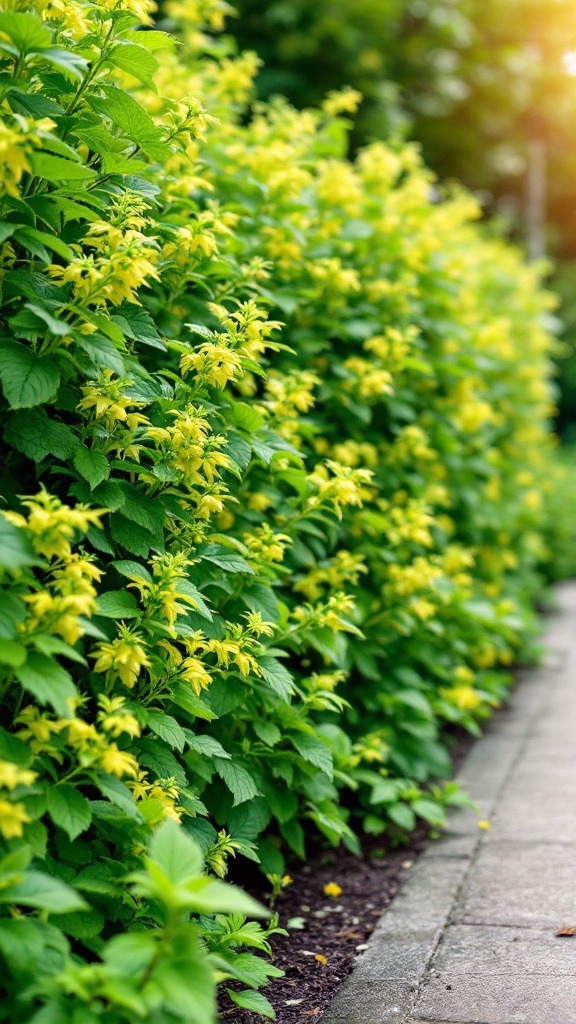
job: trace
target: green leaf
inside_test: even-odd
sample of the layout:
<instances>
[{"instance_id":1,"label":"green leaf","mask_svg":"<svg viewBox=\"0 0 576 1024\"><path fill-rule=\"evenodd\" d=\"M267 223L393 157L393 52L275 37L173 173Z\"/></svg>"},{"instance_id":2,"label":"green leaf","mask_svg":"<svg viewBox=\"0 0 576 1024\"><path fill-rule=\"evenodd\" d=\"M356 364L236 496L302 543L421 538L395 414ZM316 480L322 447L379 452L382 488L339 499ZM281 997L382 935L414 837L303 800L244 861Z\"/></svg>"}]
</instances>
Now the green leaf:
<instances>
[{"instance_id":1,"label":"green leaf","mask_svg":"<svg viewBox=\"0 0 576 1024\"><path fill-rule=\"evenodd\" d=\"M28 408L48 402L54 395L60 383L60 375L57 367L50 357L37 357L27 346L1 338L0 343L0 376L5 397L13 409Z\"/></svg>"},{"instance_id":2,"label":"green leaf","mask_svg":"<svg viewBox=\"0 0 576 1024\"><path fill-rule=\"evenodd\" d=\"M258 663L264 679L268 684L285 702L289 702L291 694L294 692L294 682L293 678L284 665L275 658L270 656L264 656L259 659Z\"/></svg>"},{"instance_id":3,"label":"green leaf","mask_svg":"<svg viewBox=\"0 0 576 1024\"><path fill-rule=\"evenodd\" d=\"M154 991L159 990L170 1017L192 1024L212 1024L215 1018L213 974L195 935L191 935L185 945L181 941L173 947L170 958L165 957L154 972L151 984Z\"/></svg>"},{"instance_id":4,"label":"green leaf","mask_svg":"<svg viewBox=\"0 0 576 1024\"><path fill-rule=\"evenodd\" d=\"M123 32L123 38L129 41L138 43L153 52L160 50L172 50L178 45L178 41L175 36L168 32L149 30L138 30Z\"/></svg>"},{"instance_id":5,"label":"green leaf","mask_svg":"<svg viewBox=\"0 0 576 1024\"><path fill-rule=\"evenodd\" d=\"M48 811L54 823L65 831L72 841L90 826L92 815L89 802L76 787L63 783L49 787L47 798Z\"/></svg>"},{"instance_id":6,"label":"green leaf","mask_svg":"<svg viewBox=\"0 0 576 1024\"><path fill-rule=\"evenodd\" d=\"M14 735L0 726L0 759L10 761L21 767L28 767L33 758L33 754L28 745L24 743Z\"/></svg>"},{"instance_id":7,"label":"green leaf","mask_svg":"<svg viewBox=\"0 0 576 1024\"><path fill-rule=\"evenodd\" d=\"M57 47L46 47L35 51L40 57L61 70L69 78L82 80L89 67L88 61L77 53Z\"/></svg>"},{"instance_id":8,"label":"green leaf","mask_svg":"<svg viewBox=\"0 0 576 1024\"><path fill-rule=\"evenodd\" d=\"M142 493L135 487L129 484L123 484L122 488L125 498L122 508L122 515L127 519L153 534L163 527L164 511L162 503Z\"/></svg>"},{"instance_id":9,"label":"green leaf","mask_svg":"<svg viewBox=\"0 0 576 1024\"><path fill-rule=\"evenodd\" d=\"M144 84L149 86L156 92L152 77L159 68L158 62L147 48L134 42L119 40L107 53L106 63L119 68L132 75Z\"/></svg>"},{"instance_id":10,"label":"green leaf","mask_svg":"<svg viewBox=\"0 0 576 1024\"><path fill-rule=\"evenodd\" d=\"M166 821L154 833L150 843L148 855L150 859L160 867L169 881L176 885L184 884L201 876L203 869L203 858L200 848L174 821Z\"/></svg>"},{"instance_id":11,"label":"green leaf","mask_svg":"<svg viewBox=\"0 0 576 1024\"><path fill-rule=\"evenodd\" d=\"M376 781L373 787L370 799L370 803L376 805L380 804L395 803L404 787L404 783L394 779L381 778Z\"/></svg>"},{"instance_id":12,"label":"green leaf","mask_svg":"<svg viewBox=\"0 0 576 1024\"><path fill-rule=\"evenodd\" d=\"M76 913L66 914L59 914L53 918L53 924L58 927L61 931L73 938L82 940L92 938L100 934L103 928L105 921L103 916L95 910L86 910L80 915Z\"/></svg>"},{"instance_id":13,"label":"green leaf","mask_svg":"<svg viewBox=\"0 0 576 1024\"><path fill-rule=\"evenodd\" d=\"M220 757L214 757L214 764L217 772L230 790L234 797L233 806L236 806L258 795L258 789L253 778L247 770L237 761L228 760Z\"/></svg>"},{"instance_id":14,"label":"green leaf","mask_svg":"<svg viewBox=\"0 0 576 1024\"><path fill-rule=\"evenodd\" d=\"M13 668L17 668L24 664L27 654L26 648L22 644L10 639L0 638L0 663L9 665Z\"/></svg>"},{"instance_id":15,"label":"green leaf","mask_svg":"<svg viewBox=\"0 0 576 1024\"><path fill-rule=\"evenodd\" d=\"M102 453L84 446L78 448L74 456L74 465L82 477L87 480L92 489L109 477L110 473L110 465L106 456Z\"/></svg>"},{"instance_id":16,"label":"green leaf","mask_svg":"<svg viewBox=\"0 0 576 1024\"><path fill-rule=\"evenodd\" d=\"M71 713L71 706L69 702L79 696L70 674L52 658L43 654L31 652L25 664L15 670L15 674L24 689L29 692L42 704L50 704L61 717L68 717Z\"/></svg>"},{"instance_id":17,"label":"green leaf","mask_svg":"<svg viewBox=\"0 0 576 1024\"><path fill-rule=\"evenodd\" d=\"M15 919L0 919L0 952L9 965L10 969L16 973L21 973L25 965L37 963L42 955L45 940L42 923L34 919L21 916Z\"/></svg>"},{"instance_id":18,"label":"green leaf","mask_svg":"<svg viewBox=\"0 0 576 1024\"><path fill-rule=\"evenodd\" d=\"M186 743L190 749L205 756L210 757L216 756L231 760L231 755L227 752L219 741L214 737L207 735L202 735L196 736L190 730L186 729L185 734Z\"/></svg>"},{"instance_id":19,"label":"green leaf","mask_svg":"<svg viewBox=\"0 0 576 1024\"><path fill-rule=\"evenodd\" d=\"M152 546L158 550L162 547L156 536L149 531L117 512L109 519L112 539L131 553L139 557L147 558Z\"/></svg>"},{"instance_id":20,"label":"green leaf","mask_svg":"<svg viewBox=\"0 0 576 1024\"><path fill-rule=\"evenodd\" d=\"M70 325L63 320L59 320L43 307L36 303L26 303L22 310L15 316L10 318L9 325L16 335L20 329L33 331L35 333L42 331L46 334L46 328L54 335L63 337L70 333Z\"/></svg>"},{"instance_id":21,"label":"green leaf","mask_svg":"<svg viewBox=\"0 0 576 1024\"><path fill-rule=\"evenodd\" d=\"M80 652L57 636L45 633L46 634L36 634L32 637L32 641L37 650L44 654L51 655L55 654L59 655L63 655L81 665L87 665L87 661Z\"/></svg>"},{"instance_id":22,"label":"green leaf","mask_svg":"<svg viewBox=\"0 0 576 1024\"><path fill-rule=\"evenodd\" d=\"M152 577L147 568L140 563L130 560L114 560L111 564L120 574L130 579L139 578L149 583L152 583Z\"/></svg>"},{"instance_id":23,"label":"green leaf","mask_svg":"<svg viewBox=\"0 0 576 1024\"><path fill-rule=\"evenodd\" d=\"M43 150L34 150L29 155L30 164L34 175L52 182L73 181L87 181L96 179L96 172L82 164L47 152Z\"/></svg>"},{"instance_id":24,"label":"green leaf","mask_svg":"<svg viewBox=\"0 0 576 1024\"><path fill-rule=\"evenodd\" d=\"M200 698L195 695L189 686L182 683L171 684L171 699L175 705L192 715L206 721L213 721L218 717Z\"/></svg>"},{"instance_id":25,"label":"green leaf","mask_svg":"<svg viewBox=\"0 0 576 1024\"><path fill-rule=\"evenodd\" d=\"M148 311L132 303L124 302L113 316L114 322L118 324L127 337L166 352L166 346L159 333L153 320Z\"/></svg>"},{"instance_id":26,"label":"green leaf","mask_svg":"<svg viewBox=\"0 0 576 1024\"><path fill-rule=\"evenodd\" d=\"M188 782L185 771L170 749L159 738L143 737L138 740L139 753L136 758L153 771L158 778L167 778L174 777L178 786L185 788Z\"/></svg>"},{"instance_id":27,"label":"green leaf","mask_svg":"<svg viewBox=\"0 0 576 1024\"><path fill-rule=\"evenodd\" d=\"M103 795L114 805L122 810L129 818L141 822L142 818L131 790L117 777L101 771L92 772L95 784Z\"/></svg>"},{"instance_id":28,"label":"green leaf","mask_svg":"<svg viewBox=\"0 0 576 1024\"><path fill-rule=\"evenodd\" d=\"M231 573L246 573L255 575L254 571L246 561L241 556L218 544L210 544L197 549L197 555L202 559L210 562Z\"/></svg>"},{"instance_id":29,"label":"green leaf","mask_svg":"<svg viewBox=\"0 0 576 1024\"><path fill-rule=\"evenodd\" d=\"M147 713L148 721L148 725L153 732L167 743L172 748L182 752L185 744L185 735L181 727L173 717L163 712L148 709Z\"/></svg>"},{"instance_id":30,"label":"green leaf","mask_svg":"<svg viewBox=\"0 0 576 1024\"><path fill-rule=\"evenodd\" d=\"M246 1009L261 1015L270 1019L274 1019L276 1015L274 1009L268 999L260 992L248 989L241 992L236 992L227 988L227 993L232 1001L241 1008Z\"/></svg>"},{"instance_id":31,"label":"green leaf","mask_svg":"<svg viewBox=\"0 0 576 1024\"><path fill-rule=\"evenodd\" d=\"M46 232L40 231L35 228L29 227L24 228L19 228L14 234L14 238L40 257L40 258L50 260L46 253L44 247L56 253L69 262L74 256L73 250L59 238ZM75 164L71 166L79 166Z\"/></svg>"},{"instance_id":32,"label":"green leaf","mask_svg":"<svg viewBox=\"0 0 576 1024\"><path fill-rule=\"evenodd\" d=\"M138 606L135 598L131 593L124 590L125 591L111 591L105 592L98 596L97 601L97 610L95 614L108 618L119 619L135 618L141 616L142 612Z\"/></svg>"},{"instance_id":33,"label":"green leaf","mask_svg":"<svg viewBox=\"0 0 576 1024\"><path fill-rule=\"evenodd\" d=\"M177 585L177 592L185 595L194 601L193 609L200 615L210 621L214 619L211 611L198 588L193 585L188 579L180 579Z\"/></svg>"},{"instance_id":34,"label":"green leaf","mask_svg":"<svg viewBox=\"0 0 576 1024\"><path fill-rule=\"evenodd\" d=\"M29 458L37 462L43 461L48 455L52 455L61 460L67 460L71 458L78 447L79 442L74 434L67 425L47 416L43 410L36 409L25 412L21 411L14 414L7 422L5 436L7 441Z\"/></svg>"},{"instance_id":35,"label":"green leaf","mask_svg":"<svg viewBox=\"0 0 576 1024\"><path fill-rule=\"evenodd\" d=\"M38 558L25 534L24 530L11 523L0 514L0 566L12 573L28 566L41 565L43 561Z\"/></svg>"},{"instance_id":36,"label":"green leaf","mask_svg":"<svg viewBox=\"0 0 576 1024\"><path fill-rule=\"evenodd\" d=\"M44 26L38 17L28 13L10 12L0 13L0 32L6 34L15 46L17 53L25 54L34 49L50 45L51 39L51 31Z\"/></svg>"},{"instance_id":37,"label":"green leaf","mask_svg":"<svg viewBox=\"0 0 576 1024\"><path fill-rule=\"evenodd\" d=\"M306 733L293 733L289 735L291 741L302 758L316 767L331 779L333 776L333 759L332 754L328 746L321 740L313 736Z\"/></svg>"},{"instance_id":38,"label":"green leaf","mask_svg":"<svg viewBox=\"0 0 576 1024\"><path fill-rule=\"evenodd\" d=\"M86 902L69 886L60 880L38 871L27 871L25 878L20 882L0 890L0 903L29 906L41 909L51 913L67 913L85 910L87 906Z\"/></svg>"},{"instance_id":39,"label":"green leaf","mask_svg":"<svg viewBox=\"0 0 576 1024\"><path fill-rule=\"evenodd\" d=\"M411 806L413 811L418 817L422 818L433 825L441 825L446 823L446 815L443 808L432 800L424 798L420 798L412 802Z\"/></svg>"},{"instance_id":40,"label":"green leaf","mask_svg":"<svg viewBox=\"0 0 576 1024\"><path fill-rule=\"evenodd\" d=\"M392 821L406 832L410 832L414 830L416 823L416 816L413 810L407 804L398 802L398 803L390 805L386 808L386 812Z\"/></svg>"},{"instance_id":41,"label":"green leaf","mask_svg":"<svg viewBox=\"0 0 576 1024\"><path fill-rule=\"evenodd\" d=\"M154 122L145 109L130 95L126 92L113 86L104 86L103 90L106 94L106 98L91 96L87 99L94 110L108 118L130 138L147 155L152 159L162 161L167 157L168 147L162 142L163 132Z\"/></svg>"}]
</instances>

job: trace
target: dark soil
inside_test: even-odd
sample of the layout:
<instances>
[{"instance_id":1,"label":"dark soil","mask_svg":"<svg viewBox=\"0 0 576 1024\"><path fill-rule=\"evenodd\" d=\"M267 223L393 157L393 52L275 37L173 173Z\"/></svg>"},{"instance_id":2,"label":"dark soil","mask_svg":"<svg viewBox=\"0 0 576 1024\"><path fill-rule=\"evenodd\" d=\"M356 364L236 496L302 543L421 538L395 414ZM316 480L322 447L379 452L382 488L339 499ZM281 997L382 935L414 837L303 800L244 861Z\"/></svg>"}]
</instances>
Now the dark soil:
<instances>
[{"instance_id":1,"label":"dark soil","mask_svg":"<svg viewBox=\"0 0 576 1024\"><path fill-rule=\"evenodd\" d=\"M343 848L336 850L316 849L304 864L288 867L293 881L277 898L274 908L280 915L280 926L285 927L296 917L304 927L294 928L293 920L288 936L272 936L273 963L285 972L284 978L274 979L263 991L276 1011L276 1024L317 1024L351 969L355 958L362 950L380 918L406 879L416 859L429 843L429 826L423 826L411 835L409 844L392 848L384 837L369 837L362 843L362 856L358 857ZM265 1018L230 1005L226 996L221 1007L222 1024L262 1024ZM457 733L452 761L456 771L474 741L467 733ZM253 885L246 885L246 879L235 878L265 903L269 894L255 878ZM343 891L337 896L325 896L324 886L334 882Z\"/></svg>"}]
</instances>

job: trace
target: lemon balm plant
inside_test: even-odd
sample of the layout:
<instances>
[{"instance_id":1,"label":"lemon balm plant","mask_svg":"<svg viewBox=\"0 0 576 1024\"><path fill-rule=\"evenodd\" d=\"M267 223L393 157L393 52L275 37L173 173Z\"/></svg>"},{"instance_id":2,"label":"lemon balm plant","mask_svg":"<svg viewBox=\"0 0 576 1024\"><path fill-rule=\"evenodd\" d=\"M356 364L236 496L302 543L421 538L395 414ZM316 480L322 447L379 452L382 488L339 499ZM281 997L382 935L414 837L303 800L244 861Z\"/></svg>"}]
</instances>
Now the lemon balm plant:
<instances>
[{"instance_id":1,"label":"lemon balm plant","mask_svg":"<svg viewBox=\"0 0 576 1024\"><path fill-rule=\"evenodd\" d=\"M356 830L409 832L419 817L436 824L458 795L451 784L443 729L451 722L473 729L505 692L504 672L527 629L541 551L539 485L551 450L546 431L549 336L541 324L549 301L513 250L481 236L472 200L461 195L439 202L414 150L372 146L352 165L341 156L354 93L329 97L322 111L297 113L281 102L248 111L256 59L232 54L205 32L219 29L228 6L218 1L166 5L167 22L155 29L148 0L65 3L23 0L0 13L2 178L1 271L0 668L1 672L0 797L3 884L0 941L8 994L0 1019L41 1023L212 1021L216 983L239 982L228 994L236 1004L271 1016L271 1006L259 990L277 971L250 949L268 953L269 927L245 921L259 906L224 880L230 856L252 858L271 876L281 876L286 850L305 856L306 825L357 849Z\"/></svg>"}]
</instances>

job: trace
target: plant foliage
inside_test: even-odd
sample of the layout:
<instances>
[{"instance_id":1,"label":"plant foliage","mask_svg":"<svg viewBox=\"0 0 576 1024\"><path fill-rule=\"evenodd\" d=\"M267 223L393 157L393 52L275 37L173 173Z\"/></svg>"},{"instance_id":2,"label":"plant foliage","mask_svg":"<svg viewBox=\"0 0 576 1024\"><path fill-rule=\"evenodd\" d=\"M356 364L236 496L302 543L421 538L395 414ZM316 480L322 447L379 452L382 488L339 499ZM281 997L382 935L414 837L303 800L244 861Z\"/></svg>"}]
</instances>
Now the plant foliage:
<instances>
[{"instance_id":1,"label":"plant foliage","mask_svg":"<svg viewBox=\"0 0 576 1024\"><path fill-rule=\"evenodd\" d=\"M1 382L0 649L2 708L0 743L3 1001L0 1020L46 1024L211 1023L216 982L234 980L230 999L270 1016L273 1010L258 989L279 972L251 950L267 953L270 930L245 919L262 911L247 895L224 882L229 856L248 857L277 879L287 850L302 858L312 825L332 843L358 848L357 830L405 835L419 819L441 825L446 804L462 799L449 779L446 727L474 729L504 694L509 664L530 624L541 546L541 489L552 486L546 313L551 301L513 250L481 234L474 201L463 193L440 199L414 148L367 147L352 165L342 155L354 94L331 95L320 110L297 113L281 100L248 112L256 59L223 55L204 30L219 28L227 7L218 1L169 5L172 34L151 27L149 0L33 0L0 15L2 114Z\"/></svg>"}]
</instances>

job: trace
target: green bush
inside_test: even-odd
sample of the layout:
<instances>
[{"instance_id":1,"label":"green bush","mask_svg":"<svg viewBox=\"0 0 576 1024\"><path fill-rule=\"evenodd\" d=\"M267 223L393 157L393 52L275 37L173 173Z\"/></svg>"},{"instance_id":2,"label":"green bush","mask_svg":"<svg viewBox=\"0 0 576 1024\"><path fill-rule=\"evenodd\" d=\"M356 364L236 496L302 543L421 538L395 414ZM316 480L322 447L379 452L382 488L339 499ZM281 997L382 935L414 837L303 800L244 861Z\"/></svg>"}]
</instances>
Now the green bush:
<instances>
[{"instance_id":1,"label":"green bush","mask_svg":"<svg viewBox=\"0 0 576 1024\"><path fill-rule=\"evenodd\" d=\"M420 818L441 825L446 805L463 799L449 779L446 733L455 723L474 731L506 690L508 666L529 628L541 561L542 491L550 482L547 296L513 250L482 235L474 202L462 193L441 200L414 149L372 145L351 165L342 156L353 93L330 96L321 111L296 112L280 101L248 111L255 59L225 57L201 28L217 26L225 6L217 2L168 6L183 41L146 27L152 5L146 1L38 3L0 14L3 104L1 409L2 445L0 540L2 708L0 763L3 892L0 943L8 989L0 1020L93 1024L213 1022L215 984L229 978L246 986L230 992L236 1004L272 1015L260 988L277 971L247 949L267 952L269 931L241 916L261 913L256 903L223 881L230 855L256 860L278 889L287 850L303 858L309 823L333 844L358 849L358 829L402 838Z\"/></svg>"}]
</instances>

